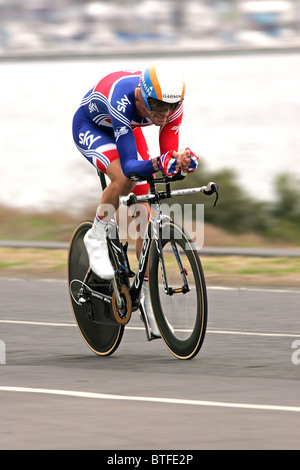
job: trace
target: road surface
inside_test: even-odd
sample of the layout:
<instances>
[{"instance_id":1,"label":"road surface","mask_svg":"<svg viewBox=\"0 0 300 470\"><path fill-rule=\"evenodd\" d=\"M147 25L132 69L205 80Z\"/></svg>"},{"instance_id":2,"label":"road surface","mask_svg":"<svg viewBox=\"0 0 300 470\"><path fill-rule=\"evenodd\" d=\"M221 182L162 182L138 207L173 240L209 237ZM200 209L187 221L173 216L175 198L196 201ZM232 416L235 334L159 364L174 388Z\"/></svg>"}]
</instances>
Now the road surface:
<instances>
[{"instance_id":1,"label":"road surface","mask_svg":"<svg viewBox=\"0 0 300 470\"><path fill-rule=\"evenodd\" d=\"M300 449L300 333L299 318L300 290L244 289L208 287L209 317L207 334L202 348L197 357L190 361L181 361L172 356L161 340L148 342L141 322L136 312L127 326L120 347L111 357L103 358L94 355L83 341L76 327L70 305L66 283L61 281L9 279L0 278L1 311L0 318L0 449L60 449L145 450L260 449Z\"/></svg>"}]
</instances>

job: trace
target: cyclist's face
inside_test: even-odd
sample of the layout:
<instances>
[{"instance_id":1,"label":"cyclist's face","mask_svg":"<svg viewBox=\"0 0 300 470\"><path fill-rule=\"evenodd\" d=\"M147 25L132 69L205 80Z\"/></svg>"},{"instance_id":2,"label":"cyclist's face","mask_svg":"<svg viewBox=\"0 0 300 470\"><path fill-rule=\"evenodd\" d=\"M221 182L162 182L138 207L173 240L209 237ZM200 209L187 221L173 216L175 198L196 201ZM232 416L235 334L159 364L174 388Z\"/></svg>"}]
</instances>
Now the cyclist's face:
<instances>
[{"instance_id":1,"label":"cyclist's face","mask_svg":"<svg viewBox=\"0 0 300 470\"><path fill-rule=\"evenodd\" d=\"M148 101L150 109L149 116L153 123L153 124L161 126L165 124L169 116L177 107L179 103L172 104L160 101L156 99L150 98L148 98Z\"/></svg>"},{"instance_id":2,"label":"cyclist's face","mask_svg":"<svg viewBox=\"0 0 300 470\"><path fill-rule=\"evenodd\" d=\"M160 112L156 111L148 111L149 117L153 123L153 124L158 126L162 126L166 123L168 118L171 113L171 111Z\"/></svg>"},{"instance_id":3,"label":"cyclist's face","mask_svg":"<svg viewBox=\"0 0 300 470\"><path fill-rule=\"evenodd\" d=\"M135 92L135 96L138 114L139 113L141 116L150 118L153 124L159 126L163 126L166 122L169 116L177 107L181 103L173 104L175 105L170 105L164 102L162 107L161 103L155 103L156 100L150 101L149 105L151 109L149 110L144 103L141 94L140 88L138 87Z\"/></svg>"}]
</instances>

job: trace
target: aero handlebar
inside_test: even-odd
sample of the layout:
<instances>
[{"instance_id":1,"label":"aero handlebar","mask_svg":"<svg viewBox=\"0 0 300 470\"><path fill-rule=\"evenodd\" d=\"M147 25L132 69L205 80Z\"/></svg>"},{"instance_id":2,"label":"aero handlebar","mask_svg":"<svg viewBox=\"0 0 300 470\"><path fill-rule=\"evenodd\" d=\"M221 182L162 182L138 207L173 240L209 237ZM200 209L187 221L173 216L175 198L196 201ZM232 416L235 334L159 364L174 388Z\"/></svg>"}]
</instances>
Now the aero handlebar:
<instances>
[{"instance_id":1,"label":"aero handlebar","mask_svg":"<svg viewBox=\"0 0 300 470\"><path fill-rule=\"evenodd\" d=\"M130 206L139 202L147 202L151 203L151 201L155 201L158 195L160 199L165 199L170 197L175 196L187 195L201 192L206 195L212 195L214 192L216 195L214 206L215 206L218 199L218 194L219 192L217 184L213 182L209 182L206 186L192 188L173 190L168 193L164 191L160 192L159 190L156 194L151 194L141 195L137 196L131 193L127 196L120 198L120 203L125 205Z\"/></svg>"}]
</instances>

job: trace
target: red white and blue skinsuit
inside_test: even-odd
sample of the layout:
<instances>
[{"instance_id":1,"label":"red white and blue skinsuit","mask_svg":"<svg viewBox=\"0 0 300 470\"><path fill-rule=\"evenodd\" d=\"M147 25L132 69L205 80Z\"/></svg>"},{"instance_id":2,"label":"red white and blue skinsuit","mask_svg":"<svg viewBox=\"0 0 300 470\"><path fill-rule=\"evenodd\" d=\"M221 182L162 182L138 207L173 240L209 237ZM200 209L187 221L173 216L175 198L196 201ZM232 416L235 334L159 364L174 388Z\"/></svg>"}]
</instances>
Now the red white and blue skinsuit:
<instances>
[{"instance_id":1,"label":"red white and blue skinsuit","mask_svg":"<svg viewBox=\"0 0 300 470\"><path fill-rule=\"evenodd\" d=\"M119 157L124 176L138 175L143 178L151 175L155 171L152 164L152 157L150 157L147 144L142 131L142 127L152 125L152 121L148 118L144 118L138 115L135 104L135 90L139 85L142 71L118 71L110 74L101 79L84 97L73 119L73 137L79 151L98 169L105 173L108 165ZM179 133L183 112L182 104L169 116L165 125L160 128L159 137L159 143L161 155L173 149L178 151L179 139ZM149 186L144 182L139 182L134 189L135 194L146 194Z\"/></svg>"}]
</instances>

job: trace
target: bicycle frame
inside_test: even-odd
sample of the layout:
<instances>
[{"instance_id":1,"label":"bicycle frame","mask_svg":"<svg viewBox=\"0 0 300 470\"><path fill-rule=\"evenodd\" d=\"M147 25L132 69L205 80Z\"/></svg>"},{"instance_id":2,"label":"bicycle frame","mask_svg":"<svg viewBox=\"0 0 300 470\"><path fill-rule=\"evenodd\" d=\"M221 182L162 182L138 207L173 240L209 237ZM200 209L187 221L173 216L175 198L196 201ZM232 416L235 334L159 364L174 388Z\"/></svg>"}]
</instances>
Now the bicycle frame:
<instances>
[{"instance_id":1,"label":"bicycle frame","mask_svg":"<svg viewBox=\"0 0 300 470\"><path fill-rule=\"evenodd\" d=\"M191 290L187 281L186 260L189 259L188 265L193 267L192 269L196 276L199 292L205 291L205 283L201 264L196 252L188 256L186 245L195 251L182 227L163 213L161 200L169 198L174 195L191 194L197 192L208 194L217 193L217 186L212 183L202 187L175 191L171 192L170 183L174 178L163 177L154 179L148 179L150 186L150 193L142 196L131 195L120 199L120 203L128 207L137 203L146 203L151 207L150 216L146 218L147 224L143 238L140 255L136 272L131 271L127 254L128 242L123 245L119 235L119 227L115 217L109 222L107 230L107 241L112 263L115 269L114 277L111 281L98 278L88 266L87 252L82 252L82 244L84 235L91 225L91 221L81 223L74 233L69 253L69 288L76 320L84 339L94 352L100 355L108 355L115 351L121 340L124 327L130 319L132 311L139 309L146 328L148 340L154 339L145 310L144 300L141 296L147 266L150 261L150 270L149 274L151 295L151 299L154 303L158 318L164 318L161 308L158 286L160 275L162 280L165 293L168 297L177 293L186 293L194 289L193 278L188 279L191 284ZM173 253L179 267L178 278L173 287L169 287L164 254L167 250ZM184 349L175 341L170 349L178 357L190 358L197 352L202 343L197 341L184 344ZM203 327L206 323L206 296L205 292L196 305L201 309L201 319L205 322L198 325L199 341L203 338ZM98 172L103 191L106 187L105 175ZM166 183L165 191L156 190L156 183ZM167 328L166 341L170 331L165 323L161 323L162 329ZM182 241L176 242L177 235L183 237ZM162 270L159 277L157 270L159 265ZM173 273L170 273L170 279L173 283Z\"/></svg>"},{"instance_id":2,"label":"bicycle frame","mask_svg":"<svg viewBox=\"0 0 300 470\"><path fill-rule=\"evenodd\" d=\"M128 243L123 245L119 237L118 227L115 220L111 221L107 241L113 252L117 261L116 272L128 288L132 303L132 308L138 308L140 301L140 295L149 257L152 241L155 240L158 250L160 244L159 235L156 226L160 226L161 222L166 216L163 215L161 211L160 204L157 203L156 212L156 216L150 218L145 232L139 260L136 272L134 273L131 271L127 255L127 249ZM129 283L129 278L134 278L130 287ZM112 238L110 235L113 230L115 235Z\"/></svg>"},{"instance_id":3,"label":"bicycle frame","mask_svg":"<svg viewBox=\"0 0 300 470\"><path fill-rule=\"evenodd\" d=\"M107 241L111 248L115 256L117 262L116 273L127 287L131 298L133 311L140 306L140 295L150 252L152 242L155 241L159 257L164 285L165 293L171 295L174 293L168 285L164 261L162 254L161 231L163 221L170 218L162 213L161 200L181 195L202 192L205 194L210 195L215 192L216 196L215 205L218 198L218 187L214 183L210 183L206 186L171 191L170 182L183 179L183 175L176 175L176 177L170 178L166 177L156 178L151 177L147 180L150 186L150 194L138 196L132 194L127 197L121 197L119 202L127 206L139 203L148 203L154 211L155 215L150 217L147 228L145 232L137 269L135 273L131 271L127 255L128 241L125 246L120 242L118 227L115 218L111 220L108 232ZM172 246L176 258L178 263L181 268L181 273L184 284L182 290L188 292L188 285L187 278L182 266L179 253L178 252L176 246ZM104 174L98 171L103 191L106 187L106 180ZM156 183L165 183L166 186L165 191L156 191ZM117 301L119 296L116 280L113 278L113 285ZM129 278L135 277L130 287ZM110 235L114 231L114 238Z\"/></svg>"}]
</instances>

